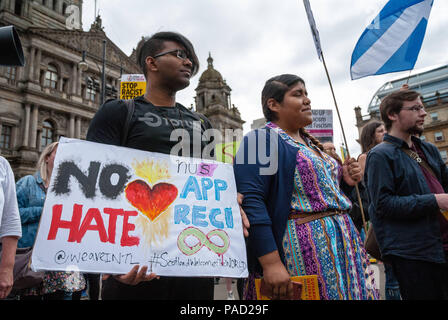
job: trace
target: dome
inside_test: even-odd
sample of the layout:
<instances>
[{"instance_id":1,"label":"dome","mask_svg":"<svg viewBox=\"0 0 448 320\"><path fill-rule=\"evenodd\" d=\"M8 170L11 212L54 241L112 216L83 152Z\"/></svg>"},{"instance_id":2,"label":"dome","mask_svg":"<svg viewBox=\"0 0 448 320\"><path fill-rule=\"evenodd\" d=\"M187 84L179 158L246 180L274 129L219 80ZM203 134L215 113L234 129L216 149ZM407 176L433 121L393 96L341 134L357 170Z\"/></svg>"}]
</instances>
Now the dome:
<instances>
[{"instance_id":1,"label":"dome","mask_svg":"<svg viewBox=\"0 0 448 320\"><path fill-rule=\"evenodd\" d=\"M208 68L202 74L199 80L199 82L215 81L216 82L223 82L223 78L221 74L216 70L214 69L213 64L213 57L212 59L210 52L207 60L208 64Z\"/></svg>"}]
</instances>

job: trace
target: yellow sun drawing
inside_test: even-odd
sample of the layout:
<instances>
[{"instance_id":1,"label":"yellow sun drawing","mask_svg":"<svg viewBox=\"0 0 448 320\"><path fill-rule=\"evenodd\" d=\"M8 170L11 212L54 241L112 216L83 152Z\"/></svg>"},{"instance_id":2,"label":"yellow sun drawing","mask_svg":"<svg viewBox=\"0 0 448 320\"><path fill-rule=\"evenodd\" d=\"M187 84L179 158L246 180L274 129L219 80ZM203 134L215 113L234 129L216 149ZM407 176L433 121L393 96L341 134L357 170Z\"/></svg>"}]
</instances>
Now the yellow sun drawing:
<instances>
[{"instance_id":1,"label":"yellow sun drawing","mask_svg":"<svg viewBox=\"0 0 448 320\"><path fill-rule=\"evenodd\" d=\"M172 209L170 205L165 211L152 221L143 214L139 214L136 220L136 223L142 232L144 242L149 246L153 243L160 243L169 236L170 218L172 214ZM136 175L147 181L150 185L152 187L160 181L165 181L171 178L167 164L152 160L135 161L135 159L132 165Z\"/></svg>"}]
</instances>

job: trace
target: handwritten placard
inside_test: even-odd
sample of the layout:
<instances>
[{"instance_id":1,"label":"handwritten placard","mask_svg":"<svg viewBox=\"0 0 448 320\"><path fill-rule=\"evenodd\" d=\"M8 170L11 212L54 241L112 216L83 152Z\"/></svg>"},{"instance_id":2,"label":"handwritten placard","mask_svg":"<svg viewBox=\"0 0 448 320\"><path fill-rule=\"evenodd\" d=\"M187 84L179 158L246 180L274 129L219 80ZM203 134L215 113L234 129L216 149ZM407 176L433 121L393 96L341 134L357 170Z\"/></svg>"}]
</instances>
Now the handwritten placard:
<instances>
[{"instance_id":1,"label":"handwritten placard","mask_svg":"<svg viewBox=\"0 0 448 320\"><path fill-rule=\"evenodd\" d=\"M148 266L151 271L162 276L187 276L248 277L245 245L232 165L207 160L179 157L65 138L61 138L55 159L54 168L40 223L32 258L32 269L61 271L74 269L83 272L120 274L127 273L136 264Z\"/></svg>"}]
</instances>

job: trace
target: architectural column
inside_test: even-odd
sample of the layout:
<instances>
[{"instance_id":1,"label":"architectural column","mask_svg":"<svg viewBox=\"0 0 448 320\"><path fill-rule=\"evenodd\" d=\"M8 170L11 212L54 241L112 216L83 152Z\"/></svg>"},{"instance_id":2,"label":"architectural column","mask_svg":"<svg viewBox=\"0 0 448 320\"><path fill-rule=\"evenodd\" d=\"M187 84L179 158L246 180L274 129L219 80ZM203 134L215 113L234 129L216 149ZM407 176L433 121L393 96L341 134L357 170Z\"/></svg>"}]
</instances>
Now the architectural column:
<instances>
[{"instance_id":1,"label":"architectural column","mask_svg":"<svg viewBox=\"0 0 448 320\"><path fill-rule=\"evenodd\" d=\"M80 117L76 117L76 124L75 137L76 139L80 139L81 135L81 119Z\"/></svg>"},{"instance_id":2,"label":"architectural column","mask_svg":"<svg viewBox=\"0 0 448 320\"><path fill-rule=\"evenodd\" d=\"M83 74L81 70L78 67L77 78L77 95L80 96L82 95L82 74Z\"/></svg>"},{"instance_id":3,"label":"architectural column","mask_svg":"<svg viewBox=\"0 0 448 320\"><path fill-rule=\"evenodd\" d=\"M30 48L29 64L28 75L28 79L31 81L33 81L34 71L34 65L35 55L36 49L33 47Z\"/></svg>"},{"instance_id":4,"label":"architectural column","mask_svg":"<svg viewBox=\"0 0 448 320\"><path fill-rule=\"evenodd\" d=\"M23 139L22 144L24 147L28 147L29 134L30 116L30 108L31 108L30 104L26 104L25 107L25 115L24 124Z\"/></svg>"},{"instance_id":5,"label":"architectural column","mask_svg":"<svg viewBox=\"0 0 448 320\"><path fill-rule=\"evenodd\" d=\"M38 115L38 109L39 109L37 105L34 105L33 108L31 118L31 123L30 142L30 147L32 148L36 148L37 137L37 133Z\"/></svg>"},{"instance_id":6,"label":"architectural column","mask_svg":"<svg viewBox=\"0 0 448 320\"><path fill-rule=\"evenodd\" d=\"M75 95L77 94L77 89L78 79L77 75L78 77L77 67L76 63L74 63L72 69L71 85L71 89L70 94Z\"/></svg>"},{"instance_id":7,"label":"architectural column","mask_svg":"<svg viewBox=\"0 0 448 320\"><path fill-rule=\"evenodd\" d=\"M75 136L75 118L74 114L70 114L69 127L69 136L70 138L74 138Z\"/></svg>"},{"instance_id":8,"label":"architectural column","mask_svg":"<svg viewBox=\"0 0 448 320\"><path fill-rule=\"evenodd\" d=\"M39 83L40 69L41 59L42 51L39 49L37 49L36 58L34 69L34 73L33 78L32 80L37 83Z\"/></svg>"}]
</instances>

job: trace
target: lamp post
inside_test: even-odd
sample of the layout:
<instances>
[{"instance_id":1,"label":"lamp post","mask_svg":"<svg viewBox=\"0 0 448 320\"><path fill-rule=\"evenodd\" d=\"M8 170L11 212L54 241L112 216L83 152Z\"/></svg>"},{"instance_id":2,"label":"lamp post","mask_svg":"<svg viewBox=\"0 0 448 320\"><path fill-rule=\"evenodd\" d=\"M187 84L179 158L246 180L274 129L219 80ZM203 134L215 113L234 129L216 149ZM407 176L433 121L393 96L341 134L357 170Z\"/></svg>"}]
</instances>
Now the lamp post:
<instances>
[{"instance_id":1,"label":"lamp post","mask_svg":"<svg viewBox=\"0 0 448 320\"><path fill-rule=\"evenodd\" d=\"M103 105L105 99L106 87L106 46L107 42L106 39L103 39L103 53L102 58L101 83L100 102L100 106ZM86 61L85 60L86 56L86 52L84 49L82 52L82 61L79 62L78 65L81 71L84 72L88 70L88 65ZM94 61L97 66L98 70L100 69L96 62Z\"/></svg>"},{"instance_id":2,"label":"lamp post","mask_svg":"<svg viewBox=\"0 0 448 320\"><path fill-rule=\"evenodd\" d=\"M101 97L100 106L102 106L104 102L105 98L106 82L105 68L106 60L106 39L103 39L103 52L102 63L103 61L102 70L102 80Z\"/></svg>"}]
</instances>

